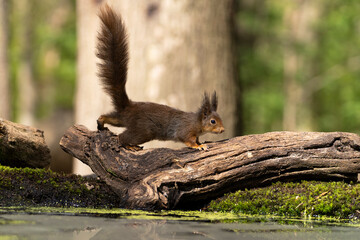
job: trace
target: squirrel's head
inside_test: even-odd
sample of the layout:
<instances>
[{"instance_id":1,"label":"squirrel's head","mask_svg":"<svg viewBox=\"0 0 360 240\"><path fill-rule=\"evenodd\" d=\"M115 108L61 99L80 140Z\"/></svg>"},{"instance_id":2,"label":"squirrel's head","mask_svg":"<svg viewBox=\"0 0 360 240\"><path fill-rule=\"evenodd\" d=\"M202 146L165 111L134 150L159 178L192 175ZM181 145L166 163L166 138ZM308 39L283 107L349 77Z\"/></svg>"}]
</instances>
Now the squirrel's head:
<instances>
[{"instance_id":1,"label":"squirrel's head","mask_svg":"<svg viewBox=\"0 0 360 240\"><path fill-rule=\"evenodd\" d=\"M219 134L224 132L224 127L221 119L217 112L216 113L218 102L218 101L216 93L215 90L210 101L210 99L207 93L204 93L203 103L202 104L198 112L198 117L202 124L202 129L204 133L208 132L215 133Z\"/></svg>"}]
</instances>

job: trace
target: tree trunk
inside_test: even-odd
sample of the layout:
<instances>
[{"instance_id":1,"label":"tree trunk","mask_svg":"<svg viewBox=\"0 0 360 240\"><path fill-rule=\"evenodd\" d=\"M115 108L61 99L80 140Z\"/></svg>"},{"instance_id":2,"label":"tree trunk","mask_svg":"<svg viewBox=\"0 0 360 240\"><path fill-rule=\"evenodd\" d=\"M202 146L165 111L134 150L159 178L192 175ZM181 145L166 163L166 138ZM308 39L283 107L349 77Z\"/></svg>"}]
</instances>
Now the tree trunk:
<instances>
[{"instance_id":1,"label":"tree trunk","mask_svg":"<svg viewBox=\"0 0 360 240\"><path fill-rule=\"evenodd\" d=\"M74 126L67 131L60 142L61 147L67 152L89 165L93 171L117 193L126 207L152 209L192 208L224 194L239 189L256 187L266 185L278 181L323 180L335 180L356 181L360 170L360 138L357 134L338 132L327 133L309 132L273 132L264 134L243 136L217 142L207 143L210 148L207 152L185 148L177 150L162 148L132 152L119 147L116 136L108 130L93 132L82 126Z\"/></svg>"},{"instance_id":2,"label":"tree trunk","mask_svg":"<svg viewBox=\"0 0 360 240\"><path fill-rule=\"evenodd\" d=\"M92 129L96 129L96 120L104 108L109 110L108 104L104 104L106 97L102 90L99 79L96 75L96 58L95 54L96 40L96 34L100 27L99 20L96 14L97 14L101 1L78 0L76 3L77 17L77 46L78 50L77 65L77 84L75 110L75 121L82 124ZM92 173L90 169L80 161L76 160L75 159L73 169L74 173L84 175Z\"/></svg>"},{"instance_id":3,"label":"tree trunk","mask_svg":"<svg viewBox=\"0 0 360 240\"><path fill-rule=\"evenodd\" d=\"M10 99L9 95L10 89L9 82L8 59L7 55L8 43L8 30L7 24L8 26L7 17L7 5L5 0L0 0L0 104L0 117L7 119L11 118L10 117Z\"/></svg>"},{"instance_id":4,"label":"tree trunk","mask_svg":"<svg viewBox=\"0 0 360 240\"><path fill-rule=\"evenodd\" d=\"M17 1L13 1L12 6L13 24L18 24L14 29L13 41L19 46L17 59L18 63L18 66L16 70L16 80L18 88L18 109L16 109L17 121L23 124L29 125L33 125L34 121L35 103L36 93L34 84L33 73L31 43L32 39L32 31L34 31L32 24L30 1L24 0Z\"/></svg>"},{"instance_id":5,"label":"tree trunk","mask_svg":"<svg viewBox=\"0 0 360 240\"><path fill-rule=\"evenodd\" d=\"M235 92L234 69L232 58L230 23L232 4L233 0L202 0L162 1L138 0L134 1L120 0L107 2L123 17L129 33L129 44L130 56L128 78L126 89L131 100L138 101L150 101L164 104L187 111L196 111L201 103L204 90L211 92L216 90L219 96L219 112L223 119L226 130L225 137L230 137L234 135L235 109ZM96 13L101 4L82 0L77 2L77 6L79 18L78 26L79 48L78 87L77 91L76 116L77 122L95 130L98 116L112 109L109 98L105 95L95 74L96 70L95 47L95 36L99 28ZM155 145L153 141L145 146L175 146L170 142L162 142ZM120 131L115 128L109 128L116 132Z\"/></svg>"},{"instance_id":6,"label":"tree trunk","mask_svg":"<svg viewBox=\"0 0 360 240\"><path fill-rule=\"evenodd\" d=\"M313 120L311 110L312 95L307 94L313 90L305 88L310 86L307 79L314 74L312 74L312 67L306 57L304 49L309 47L314 40L314 23L318 15L318 8L314 2L310 0L300 0L298 1L288 2L284 18L286 29L286 41L284 45L284 81L285 101L283 119L283 129L291 131L305 130L307 131L312 130Z\"/></svg>"},{"instance_id":7,"label":"tree trunk","mask_svg":"<svg viewBox=\"0 0 360 240\"><path fill-rule=\"evenodd\" d=\"M231 25L233 0L204 0L160 1L138 0L135 5L132 1L122 0L124 1L112 1L114 7L124 18L129 34L130 51L129 76L127 87L130 98L139 101L151 101L168 105L187 111L196 111L201 103L204 90L212 93L215 89L219 96L219 112L223 119L226 130L225 136L206 136L212 139L217 139L234 136L235 109L236 104ZM164 142L159 145L164 147Z\"/></svg>"}]
</instances>

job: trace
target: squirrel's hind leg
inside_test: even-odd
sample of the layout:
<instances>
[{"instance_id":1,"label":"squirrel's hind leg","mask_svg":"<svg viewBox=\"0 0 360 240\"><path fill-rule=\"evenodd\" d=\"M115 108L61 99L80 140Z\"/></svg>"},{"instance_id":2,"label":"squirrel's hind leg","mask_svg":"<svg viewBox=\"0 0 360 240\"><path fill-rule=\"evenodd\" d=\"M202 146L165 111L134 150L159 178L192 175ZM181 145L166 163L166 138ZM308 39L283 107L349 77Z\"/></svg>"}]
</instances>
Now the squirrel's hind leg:
<instances>
[{"instance_id":1,"label":"squirrel's hind leg","mask_svg":"<svg viewBox=\"0 0 360 240\"><path fill-rule=\"evenodd\" d=\"M146 142L152 140L152 138L148 136L145 135L147 134L143 132L138 134L136 131L132 131L128 129L122 133L118 135L118 137L119 145L120 145L125 148L132 151L138 151L143 149L144 148L138 145Z\"/></svg>"}]
</instances>

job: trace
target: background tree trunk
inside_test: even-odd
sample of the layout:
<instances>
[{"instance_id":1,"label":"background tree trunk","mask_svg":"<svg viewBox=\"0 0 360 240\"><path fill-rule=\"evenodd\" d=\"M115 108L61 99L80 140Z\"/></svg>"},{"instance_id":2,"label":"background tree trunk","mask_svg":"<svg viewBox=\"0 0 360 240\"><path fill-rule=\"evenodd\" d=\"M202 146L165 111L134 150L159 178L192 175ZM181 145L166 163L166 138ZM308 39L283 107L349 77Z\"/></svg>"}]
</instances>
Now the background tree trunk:
<instances>
[{"instance_id":1,"label":"background tree trunk","mask_svg":"<svg viewBox=\"0 0 360 240\"><path fill-rule=\"evenodd\" d=\"M173 106L188 111L196 111L201 102L204 91L217 91L219 95L219 111L225 123L227 133L216 138L233 137L235 116L235 90L231 32L231 12L233 1L229 0L220 1L212 0L155 1L139 0L136 5L128 1L112 1L114 7L123 15L129 32L130 56L129 80L127 87L130 97L137 101L153 101Z\"/></svg>"},{"instance_id":2,"label":"background tree trunk","mask_svg":"<svg viewBox=\"0 0 360 240\"><path fill-rule=\"evenodd\" d=\"M96 75L96 58L95 54L96 40L96 34L100 26L97 14L101 1L78 0L76 5L77 17L77 39L78 43L77 72L77 85L75 109L75 118L76 122L83 124L91 129L96 129L96 120L101 112L109 110L109 104L105 102L106 97L101 88L100 82ZM76 159L74 162L73 171L79 174L84 175L92 173L91 169Z\"/></svg>"},{"instance_id":3,"label":"background tree trunk","mask_svg":"<svg viewBox=\"0 0 360 240\"><path fill-rule=\"evenodd\" d=\"M284 20L286 30L286 34L284 48L284 81L285 101L283 117L283 130L295 131L300 130L305 131L309 131L313 130L312 126L313 122L312 118L311 109L312 95L306 94L313 90L306 88L311 86L307 80L312 74L312 67L310 63L306 61L306 55L303 53L305 46L309 47L314 39L314 34L313 25L318 15L318 8L313 1L307 0L300 0L286 4L287 8L285 9Z\"/></svg>"},{"instance_id":4,"label":"background tree trunk","mask_svg":"<svg viewBox=\"0 0 360 240\"><path fill-rule=\"evenodd\" d=\"M219 112L223 119L226 130L225 134L216 137L217 139L231 137L234 133L236 103L234 73L230 24L232 4L232 0L217 1L213 0L154 1L144 0L130 1L124 0L122 1L109 1L113 8L123 16L129 35L130 58L127 88L128 94L134 101L151 101L168 105L187 111L196 111L201 103L203 92L216 90L219 96ZM76 107L76 121L92 129L96 129L96 120L100 114L108 111L112 108L108 97L104 95L103 91L95 74L95 36L98 29L98 19L95 15L100 4L83 0L77 2L78 16L78 32L79 54L77 102ZM155 143L145 144L145 147L178 147L183 145L170 142ZM207 139L216 140L214 136L206 135L203 140ZM75 172L80 173L79 169L75 166ZM120 131L117 129L111 128L115 133Z\"/></svg>"},{"instance_id":5,"label":"background tree trunk","mask_svg":"<svg viewBox=\"0 0 360 240\"><path fill-rule=\"evenodd\" d=\"M19 24L15 29L13 37L20 49L18 51L19 54L17 59L19 66L16 73L16 80L18 88L19 103L18 104L18 115L16 120L21 123L30 126L34 124L35 100L35 89L33 76L32 49L31 50L32 33L33 33L31 12L30 1L24 0L17 1L12 1L12 13L14 20L13 24Z\"/></svg>"},{"instance_id":6,"label":"background tree trunk","mask_svg":"<svg viewBox=\"0 0 360 240\"><path fill-rule=\"evenodd\" d=\"M10 119L10 93L9 95L10 89L9 82L8 59L7 55L8 53L7 48L8 50L8 36L7 17L8 19L7 10L7 5L5 0L0 0L0 104L0 117L6 119Z\"/></svg>"}]
</instances>

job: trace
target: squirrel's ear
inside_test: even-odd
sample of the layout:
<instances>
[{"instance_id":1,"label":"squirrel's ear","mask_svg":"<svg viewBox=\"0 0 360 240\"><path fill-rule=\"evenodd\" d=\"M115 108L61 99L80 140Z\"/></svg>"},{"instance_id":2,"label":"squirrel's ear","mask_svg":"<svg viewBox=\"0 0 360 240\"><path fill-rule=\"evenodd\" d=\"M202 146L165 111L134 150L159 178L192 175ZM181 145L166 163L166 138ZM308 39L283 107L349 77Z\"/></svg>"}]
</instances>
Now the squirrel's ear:
<instances>
[{"instance_id":1,"label":"squirrel's ear","mask_svg":"<svg viewBox=\"0 0 360 240\"><path fill-rule=\"evenodd\" d=\"M217 111L218 101L218 100L217 96L216 91L214 91L212 97L211 106L211 110L215 112Z\"/></svg>"},{"instance_id":2,"label":"squirrel's ear","mask_svg":"<svg viewBox=\"0 0 360 240\"><path fill-rule=\"evenodd\" d=\"M206 116L210 115L211 111L211 106L210 99L207 93L205 91L204 95L203 102L199 110L200 114L201 114L201 118L205 118Z\"/></svg>"}]
</instances>

